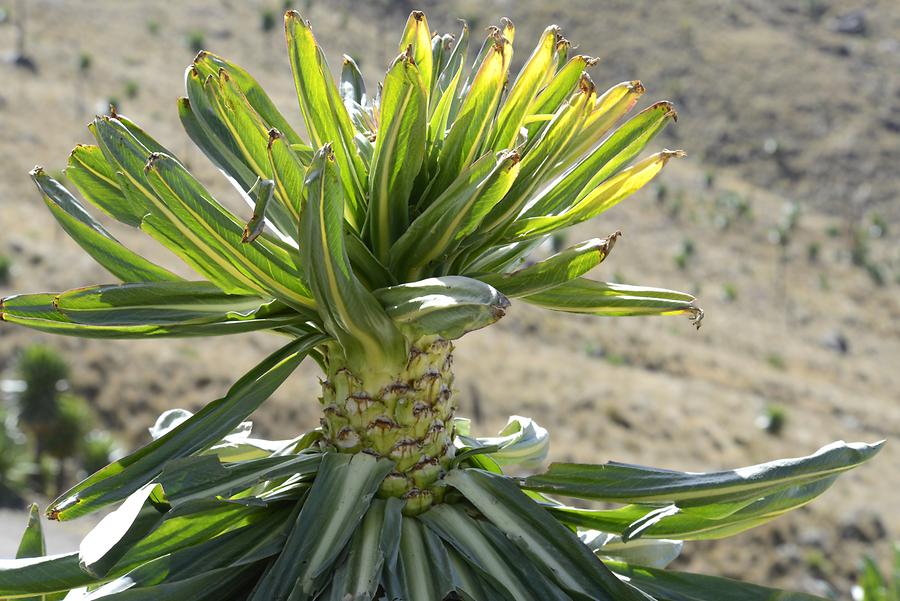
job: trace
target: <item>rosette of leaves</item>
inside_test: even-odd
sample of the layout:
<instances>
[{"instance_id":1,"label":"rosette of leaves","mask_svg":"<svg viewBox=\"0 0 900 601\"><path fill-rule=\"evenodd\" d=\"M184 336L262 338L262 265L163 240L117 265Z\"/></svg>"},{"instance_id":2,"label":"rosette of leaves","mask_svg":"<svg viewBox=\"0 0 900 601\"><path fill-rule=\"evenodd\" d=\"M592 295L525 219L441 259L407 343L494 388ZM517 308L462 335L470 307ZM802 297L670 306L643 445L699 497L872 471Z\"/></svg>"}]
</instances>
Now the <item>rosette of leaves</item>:
<instances>
[{"instance_id":1,"label":"rosette of leaves","mask_svg":"<svg viewBox=\"0 0 900 601\"><path fill-rule=\"evenodd\" d=\"M556 26L547 27L516 77L509 74L515 29L508 19L493 27L469 61L469 32L433 36L423 13L412 12L384 80L372 93L349 57L336 84L308 23L292 10L285 18L288 49L307 138L300 137L249 73L223 58L202 51L186 72L187 95L177 105L186 132L248 202L249 221L223 207L172 153L122 114L99 117L89 126L97 145L75 147L67 171L83 202L38 168L32 174L50 210L76 242L121 282L3 299L3 320L53 333L104 338L215 336L266 329L287 342L199 412L168 411L153 428L153 442L93 474L49 505L49 518L66 521L117 504L73 554L0 562L0 595L75 599L410 600L620 600L773 599L778 594L762 587L661 570L686 540L718 538L761 524L820 495L843 472L872 457L879 445L834 443L811 456L698 475L620 464L553 464L546 472L520 478L503 474L505 465L537 465L547 452L548 431L519 415L495 438L479 439L456 414L452 365L453 339L500 320L514 299L551 310L603 316L686 315L698 323L702 313L691 295L658 288L610 284L585 276L608 256L617 235L584 241L542 259L537 247L555 233L598 216L650 181L679 151L664 150L637 161L641 150L676 117L671 103L659 102L624 120L644 90L639 82L622 82L601 94L585 71L595 60L573 53ZM281 442L253 438L246 420L307 357L323 369L321 428ZM144 232L198 273L188 281L128 249L91 215L88 206ZM597 499L619 507L593 511L564 505L558 498Z\"/></svg>"}]
</instances>

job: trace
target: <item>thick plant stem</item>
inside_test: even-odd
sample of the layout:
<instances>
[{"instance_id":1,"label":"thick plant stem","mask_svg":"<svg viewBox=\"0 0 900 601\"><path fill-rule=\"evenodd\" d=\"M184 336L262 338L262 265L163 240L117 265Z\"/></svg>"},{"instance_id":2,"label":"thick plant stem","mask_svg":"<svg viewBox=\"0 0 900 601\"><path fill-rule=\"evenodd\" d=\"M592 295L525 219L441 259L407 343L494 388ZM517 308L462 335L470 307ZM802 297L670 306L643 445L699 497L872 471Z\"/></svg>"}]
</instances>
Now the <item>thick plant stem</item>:
<instances>
[{"instance_id":1,"label":"thick plant stem","mask_svg":"<svg viewBox=\"0 0 900 601\"><path fill-rule=\"evenodd\" d=\"M411 343L406 367L385 386L371 386L353 370L337 347L330 348L326 354L326 379L322 382L323 432L327 444L344 453L367 453L395 461L395 469L382 483L379 494L384 497L399 497L405 501L405 513L412 515L420 513L443 499L444 486L442 478L454 456L452 424L455 411L452 366L452 342L436 337L425 337Z\"/></svg>"}]
</instances>

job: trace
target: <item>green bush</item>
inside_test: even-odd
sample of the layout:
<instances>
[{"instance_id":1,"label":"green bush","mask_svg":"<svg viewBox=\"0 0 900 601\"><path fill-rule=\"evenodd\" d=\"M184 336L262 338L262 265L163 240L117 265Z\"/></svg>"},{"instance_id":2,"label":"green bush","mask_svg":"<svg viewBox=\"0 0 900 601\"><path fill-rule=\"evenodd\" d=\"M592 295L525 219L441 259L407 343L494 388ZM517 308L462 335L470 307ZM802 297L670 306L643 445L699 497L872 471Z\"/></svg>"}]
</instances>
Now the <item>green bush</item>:
<instances>
[{"instance_id":1,"label":"green bush","mask_svg":"<svg viewBox=\"0 0 900 601\"><path fill-rule=\"evenodd\" d=\"M900 543L895 543L892 570L884 575L879 568L875 560L871 557L864 558L862 568L856 585L853 590L853 601L900 601Z\"/></svg>"}]
</instances>

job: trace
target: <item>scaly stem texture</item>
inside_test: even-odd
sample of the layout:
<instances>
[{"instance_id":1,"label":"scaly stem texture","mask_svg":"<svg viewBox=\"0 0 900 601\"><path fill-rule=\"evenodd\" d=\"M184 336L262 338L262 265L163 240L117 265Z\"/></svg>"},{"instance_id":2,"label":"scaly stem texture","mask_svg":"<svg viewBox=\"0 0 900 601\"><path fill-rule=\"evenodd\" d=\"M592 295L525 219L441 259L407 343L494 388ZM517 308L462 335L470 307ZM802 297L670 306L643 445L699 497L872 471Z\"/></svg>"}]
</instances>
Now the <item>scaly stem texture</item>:
<instances>
[{"instance_id":1,"label":"scaly stem texture","mask_svg":"<svg viewBox=\"0 0 900 601\"><path fill-rule=\"evenodd\" d=\"M385 386L370 386L348 363L336 345L329 349L326 356L327 378L322 382L323 432L327 443L344 453L365 453L390 459L396 463L395 469L383 482L379 494L384 497L399 497L405 501L405 513L411 515L420 513L443 498L444 486L441 479L454 455L452 424L455 410L452 365L452 342L438 337L424 337L411 344L405 368Z\"/></svg>"}]
</instances>

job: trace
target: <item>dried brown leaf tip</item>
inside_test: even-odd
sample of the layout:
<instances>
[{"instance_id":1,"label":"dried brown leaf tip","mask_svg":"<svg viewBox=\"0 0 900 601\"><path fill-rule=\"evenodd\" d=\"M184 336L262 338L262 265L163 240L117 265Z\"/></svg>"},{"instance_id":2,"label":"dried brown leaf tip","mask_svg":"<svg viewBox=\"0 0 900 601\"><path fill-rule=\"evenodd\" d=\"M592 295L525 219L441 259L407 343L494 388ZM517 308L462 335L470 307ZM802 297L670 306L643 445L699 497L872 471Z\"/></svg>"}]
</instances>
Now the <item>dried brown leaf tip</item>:
<instances>
[{"instance_id":1,"label":"dried brown leaf tip","mask_svg":"<svg viewBox=\"0 0 900 601\"><path fill-rule=\"evenodd\" d=\"M146 163L144 168L144 172L147 173L154 167L156 163L161 157L160 153L154 152L149 155Z\"/></svg>"},{"instance_id":2,"label":"dried brown leaf tip","mask_svg":"<svg viewBox=\"0 0 900 601\"><path fill-rule=\"evenodd\" d=\"M694 305L688 310L689 314L689 319L696 329L699 330L703 319L705 314L702 308L698 306Z\"/></svg>"},{"instance_id":3,"label":"dried brown leaf tip","mask_svg":"<svg viewBox=\"0 0 900 601\"><path fill-rule=\"evenodd\" d=\"M271 128L268 132L268 140L267 147L270 151L272 147L275 140L282 138L283 136L279 130L275 128Z\"/></svg>"},{"instance_id":4,"label":"dried brown leaf tip","mask_svg":"<svg viewBox=\"0 0 900 601\"><path fill-rule=\"evenodd\" d=\"M579 82L579 88L582 93L589 95L594 93L596 88L594 83L591 78L587 73L582 73Z\"/></svg>"},{"instance_id":5,"label":"dried brown leaf tip","mask_svg":"<svg viewBox=\"0 0 900 601\"><path fill-rule=\"evenodd\" d=\"M659 153L665 162L673 158L682 158L687 156L687 153L683 150L673 150L665 149Z\"/></svg>"},{"instance_id":6,"label":"dried brown leaf tip","mask_svg":"<svg viewBox=\"0 0 900 601\"><path fill-rule=\"evenodd\" d=\"M603 240L604 252L607 256L614 246L618 238L622 236L622 232L618 230L613 233Z\"/></svg>"}]
</instances>

